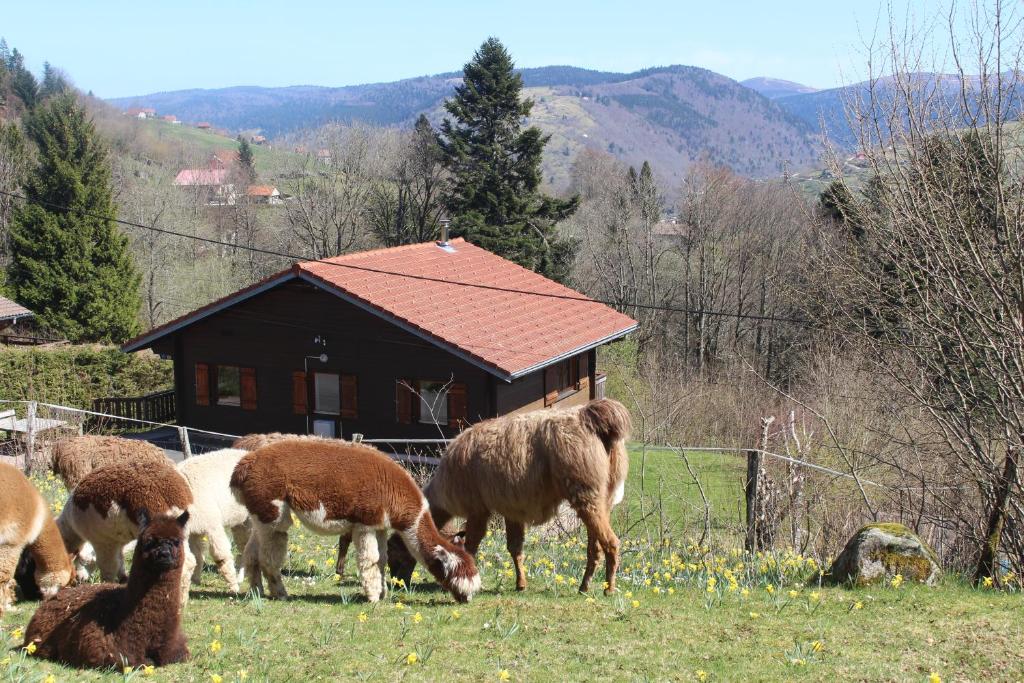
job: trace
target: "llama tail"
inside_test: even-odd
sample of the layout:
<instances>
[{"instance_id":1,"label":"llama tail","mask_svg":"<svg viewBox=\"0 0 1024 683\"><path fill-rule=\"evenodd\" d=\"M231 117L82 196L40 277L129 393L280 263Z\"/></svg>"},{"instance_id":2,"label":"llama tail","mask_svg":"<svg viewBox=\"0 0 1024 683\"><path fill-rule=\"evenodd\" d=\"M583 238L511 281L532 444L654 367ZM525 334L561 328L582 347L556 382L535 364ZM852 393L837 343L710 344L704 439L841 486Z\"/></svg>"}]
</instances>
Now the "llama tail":
<instances>
[{"instance_id":1,"label":"llama tail","mask_svg":"<svg viewBox=\"0 0 1024 683\"><path fill-rule=\"evenodd\" d=\"M600 438L610 456L615 443L628 439L631 428L631 419L628 410L620 402L610 399L599 399L590 402L581 408L580 419L582 426Z\"/></svg>"},{"instance_id":2,"label":"llama tail","mask_svg":"<svg viewBox=\"0 0 1024 683\"><path fill-rule=\"evenodd\" d=\"M240 504L244 505L243 492L245 485L252 473L254 461L251 452L241 458L233 469L229 484L229 487L234 497Z\"/></svg>"}]
</instances>

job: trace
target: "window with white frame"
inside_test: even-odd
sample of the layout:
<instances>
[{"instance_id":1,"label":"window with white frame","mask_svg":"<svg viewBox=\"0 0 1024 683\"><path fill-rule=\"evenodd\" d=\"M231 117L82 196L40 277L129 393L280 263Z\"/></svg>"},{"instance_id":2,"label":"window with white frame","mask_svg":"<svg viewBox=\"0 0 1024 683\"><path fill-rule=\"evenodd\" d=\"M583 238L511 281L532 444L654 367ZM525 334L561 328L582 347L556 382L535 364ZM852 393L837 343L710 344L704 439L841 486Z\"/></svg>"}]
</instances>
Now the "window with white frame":
<instances>
[{"instance_id":1,"label":"window with white frame","mask_svg":"<svg viewBox=\"0 0 1024 683\"><path fill-rule=\"evenodd\" d=\"M314 379L315 401L314 412L322 414L330 414L335 415L340 413L341 402L340 379L338 374L317 372Z\"/></svg>"}]
</instances>

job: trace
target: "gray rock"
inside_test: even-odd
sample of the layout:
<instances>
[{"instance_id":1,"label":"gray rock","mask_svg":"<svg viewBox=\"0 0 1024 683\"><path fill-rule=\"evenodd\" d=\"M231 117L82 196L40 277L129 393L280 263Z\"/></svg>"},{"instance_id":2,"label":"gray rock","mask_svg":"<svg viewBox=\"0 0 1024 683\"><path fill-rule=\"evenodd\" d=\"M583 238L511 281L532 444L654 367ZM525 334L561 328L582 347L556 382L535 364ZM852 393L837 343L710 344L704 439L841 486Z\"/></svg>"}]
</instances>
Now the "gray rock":
<instances>
[{"instance_id":1,"label":"gray rock","mask_svg":"<svg viewBox=\"0 0 1024 683\"><path fill-rule=\"evenodd\" d=\"M913 581L933 585L942 573L935 552L922 540L908 528L899 523L875 523L864 526L853 536L833 563L825 579L832 584L868 585L890 580L899 573L905 581Z\"/></svg>"}]
</instances>

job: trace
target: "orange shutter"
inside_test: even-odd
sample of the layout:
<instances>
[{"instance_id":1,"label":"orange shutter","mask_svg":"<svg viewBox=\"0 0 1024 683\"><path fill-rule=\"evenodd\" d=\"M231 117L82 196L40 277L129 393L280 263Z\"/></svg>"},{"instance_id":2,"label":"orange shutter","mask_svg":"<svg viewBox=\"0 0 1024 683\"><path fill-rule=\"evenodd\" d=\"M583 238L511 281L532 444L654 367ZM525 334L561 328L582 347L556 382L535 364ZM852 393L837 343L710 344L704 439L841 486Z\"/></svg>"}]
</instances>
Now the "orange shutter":
<instances>
[{"instance_id":1,"label":"orange shutter","mask_svg":"<svg viewBox=\"0 0 1024 683\"><path fill-rule=\"evenodd\" d=\"M354 419L358 417L358 402L357 379L356 375L340 375L340 396L341 400L340 417L348 419Z\"/></svg>"},{"instance_id":2,"label":"orange shutter","mask_svg":"<svg viewBox=\"0 0 1024 683\"><path fill-rule=\"evenodd\" d=\"M240 404L242 409L247 410L256 410L257 406L257 395L256 372L254 368L241 367L240 370Z\"/></svg>"},{"instance_id":3,"label":"orange shutter","mask_svg":"<svg viewBox=\"0 0 1024 683\"><path fill-rule=\"evenodd\" d=\"M449 387L447 396L448 404L448 427L461 428L467 424L467 393L466 386L461 383L454 383Z\"/></svg>"},{"instance_id":4,"label":"orange shutter","mask_svg":"<svg viewBox=\"0 0 1024 683\"><path fill-rule=\"evenodd\" d=\"M301 371L296 371L292 373L293 385L293 413L298 414L307 414L308 394L306 374Z\"/></svg>"},{"instance_id":5,"label":"orange shutter","mask_svg":"<svg viewBox=\"0 0 1024 683\"><path fill-rule=\"evenodd\" d=\"M545 368L544 374L544 403L545 407L553 405L557 400L559 392L558 381L559 374L557 365L553 365Z\"/></svg>"},{"instance_id":6,"label":"orange shutter","mask_svg":"<svg viewBox=\"0 0 1024 683\"><path fill-rule=\"evenodd\" d=\"M411 424L413 420L413 404L415 396L412 388L414 385L412 380L398 380L396 384L396 415L398 423Z\"/></svg>"},{"instance_id":7,"label":"orange shutter","mask_svg":"<svg viewBox=\"0 0 1024 683\"><path fill-rule=\"evenodd\" d=\"M196 404L202 406L208 406L210 402L209 366L205 363L196 363L195 368L195 396Z\"/></svg>"}]
</instances>

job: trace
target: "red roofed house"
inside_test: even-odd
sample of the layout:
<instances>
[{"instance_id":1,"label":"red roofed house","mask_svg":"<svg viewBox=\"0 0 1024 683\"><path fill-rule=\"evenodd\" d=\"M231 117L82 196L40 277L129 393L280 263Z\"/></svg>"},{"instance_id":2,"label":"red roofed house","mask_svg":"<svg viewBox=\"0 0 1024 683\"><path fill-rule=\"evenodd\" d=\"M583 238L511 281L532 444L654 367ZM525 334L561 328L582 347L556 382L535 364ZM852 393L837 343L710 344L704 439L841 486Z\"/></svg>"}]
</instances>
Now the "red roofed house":
<instances>
[{"instance_id":1,"label":"red roofed house","mask_svg":"<svg viewBox=\"0 0 1024 683\"><path fill-rule=\"evenodd\" d=\"M179 424L230 434L274 431L398 439L451 437L465 424L502 414L585 402L595 395L595 348L631 333L638 323L621 313L458 238L448 243L425 243L355 253L316 262L304 262L139 336L122 347L127 352L148 349L173 358Z\"/></svg>"},{"instance_id":2,"label":"red roofed house","mask_svg":"<svg viewBox=\"0 0 1024 683\"><path fill-rule=\"evenodd\" d=\"M201 199L211 205L233 205L235 201L234 185L229 182L229 171L225 168L201 168L197 169L182 169L174 179L174 186L191 188L202 194Z\"/></svg>"},{"instance_id":3,"label":"red roofed house","mask_svg":"<svg viewBox=\"0 0 1024 683\"><path fill-rule=\"evenodd\" d=\"M267 185L249 185L246 190L246 196L250 198L253 202L274 205L278 205L283 203L279 190L276 187Z\"/></svg>"}]
</instances>

